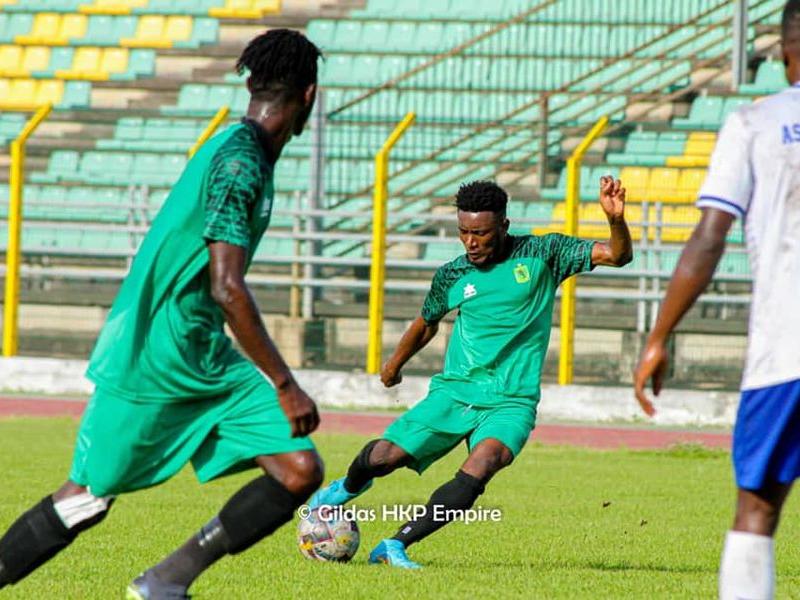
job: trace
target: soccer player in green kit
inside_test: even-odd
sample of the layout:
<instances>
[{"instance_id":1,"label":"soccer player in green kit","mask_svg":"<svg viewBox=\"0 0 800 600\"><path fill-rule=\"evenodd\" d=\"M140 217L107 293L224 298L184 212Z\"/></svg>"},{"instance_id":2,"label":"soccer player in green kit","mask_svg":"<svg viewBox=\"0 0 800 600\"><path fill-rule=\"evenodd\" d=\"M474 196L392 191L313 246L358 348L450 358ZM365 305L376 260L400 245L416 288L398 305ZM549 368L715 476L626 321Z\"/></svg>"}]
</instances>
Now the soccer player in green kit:
<instances>
[{"instance_id":1,"label":"soccer player in green kit","mask_svg":"<svg viewBox=\"0 0 800 600\"><path fill-rule=\"evenodd\" d=\"M308 436L320 422L315 404L300 388L270 338L244 278L256 248L269 223L273 198L273 170L286 142L303 131L315 100L319 49L298 32L278 28L252 39L237 63L238 72L249 71L247 84L251 97L246 117L207 142L188 164L146 236L113 305L91 357L87 375L97 386L83 416L68 482L20 517L0 540L0 587L17 582L70 544L78 534L104 519L116 495L160 484L191 462L201 482L257 466L265 472L239 490L212 520L178 550L134 580L126 594L132 600L184 599L194 578L223 556L242 552L291 519L294 511L322 482L323 466ZM226 322L251 361L237 352L223 330Z\"/></svg>"},{"instance_id":2,"label":"soccer player in green kit","mask_svg":"<svg viewBox=\"0 0 800 600\"><path fill-rule=\"evenodd\" d=\"M432 377L428 396L389 426L382 438L369 442L351 464L346 477L334 481L311 497L310 508L341 505L363 494L377 477L385 476L400 467L408 467L420 473L465 439L470 454L454 478L437 489L430 498L423 517L404 524L393 538L383 540L371 553L368 561L411 569L421 567L407 557L406 548L441 528L455 512L470 509L491 478L519 454L533 430L540 393L540 376L548 346L555 293L560 283L574 274L591 270L596 265L620 267L632 261L631 237L624 216L625 191L620 181L607 176L601 179L600 202L608 218L611 236L604 244L556 234L541 236L509 236L505 191L492 182L478 181L461 186L456 197L458 228L466 254L442 266L436 273L419 317L415 319L382 369L381 380L387 388L402 382L401 368L436 335L439 321L452 310L459 310L448 347L443 372Z\"/></svg>"}]
</instances>

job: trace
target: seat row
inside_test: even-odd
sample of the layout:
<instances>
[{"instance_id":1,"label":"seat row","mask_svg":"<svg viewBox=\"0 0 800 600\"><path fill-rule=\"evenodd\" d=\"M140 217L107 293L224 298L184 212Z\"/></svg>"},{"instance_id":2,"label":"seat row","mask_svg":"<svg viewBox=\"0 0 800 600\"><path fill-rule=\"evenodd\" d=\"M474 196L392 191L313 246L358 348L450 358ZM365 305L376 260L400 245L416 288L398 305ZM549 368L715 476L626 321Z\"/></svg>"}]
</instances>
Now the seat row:
<instances>
[{"instance_id":1,"label":"seat row","mask_svg":"<svg viewBox=\"0 0 800 600\"><path fill-rule=\"evenodd\" d=\"M168 16L159 15L131 16L88 15L78 14L39 13L35 15L27 13L0 14L0 43L11 43L19 45L72 46L119 46L135 48L196 48L203 44L217 43L219 33L219 22L212 18L194 18L182 15Z\"/></svg>"},{"instance_id":2,"label":"seat row","mask_svg":"<svg viewBox=\"0 0 800 600\"><path fill-rule=\"evenodd\" d=\"M87 47L74 48L70 47L24 46L0 45L0 77L79 79L98 81L107 80L133 80L139 77L149 77L155 73L155 51L148 49L139 49Z\"/></svg>"}]
</instances>

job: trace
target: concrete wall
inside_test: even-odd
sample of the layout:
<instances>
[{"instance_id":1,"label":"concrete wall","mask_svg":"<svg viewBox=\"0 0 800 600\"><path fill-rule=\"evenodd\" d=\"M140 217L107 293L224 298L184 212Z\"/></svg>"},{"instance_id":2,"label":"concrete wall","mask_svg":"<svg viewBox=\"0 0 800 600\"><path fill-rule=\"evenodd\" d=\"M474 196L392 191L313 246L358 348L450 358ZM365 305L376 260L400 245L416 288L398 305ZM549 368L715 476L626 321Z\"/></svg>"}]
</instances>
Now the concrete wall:
<instances>
[{"instance_id":1,"label":"concrete wall","mask_svg":"<svg viewBox=\"0 0 800 600\"><path fill-rule=\"evenodd\" d=\"M296 371L297 378L305 390L325 408L377 409L397 409L411 406L427 394L428 377L406 377L401 385L389 390L384 389L378 378L355 372L326 371L309 369ZM573 421L593 423L626 422L634 423L645 421L629 387L567 386L544 385L539 415L540 421ZM87 362L52 359L30 358L0 359L0 391L31 394L86 396L92 392L92 385L84 376ZM739 394L731 393L667 390L657 401L658 414L652 423L659 425L680 426L705 426L728 427L733 423Z\"/></svg>"}]
</instances>

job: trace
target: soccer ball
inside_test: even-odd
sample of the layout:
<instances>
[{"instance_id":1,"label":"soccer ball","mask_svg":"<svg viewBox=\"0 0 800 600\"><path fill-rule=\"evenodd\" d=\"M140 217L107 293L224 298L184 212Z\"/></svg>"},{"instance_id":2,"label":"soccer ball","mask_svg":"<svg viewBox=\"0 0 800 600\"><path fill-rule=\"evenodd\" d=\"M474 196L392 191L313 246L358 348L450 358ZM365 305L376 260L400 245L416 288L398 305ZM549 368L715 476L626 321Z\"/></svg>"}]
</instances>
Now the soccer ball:
<instances>
[{"instance_id":1,"label":"soccer ball","mask_svg":"<svg viewBox=\"0 0 800 600\"><path fill-rule=\"evenodd\" d=\"M307 518L301 519L298 528L298 542L301 553L308 558L322 561L347 562L356 554L360 543L360 533L356 521L338 518L335 512L331 512L331 507L321 507L311 511Z\"/></svg>"}]
</instances>

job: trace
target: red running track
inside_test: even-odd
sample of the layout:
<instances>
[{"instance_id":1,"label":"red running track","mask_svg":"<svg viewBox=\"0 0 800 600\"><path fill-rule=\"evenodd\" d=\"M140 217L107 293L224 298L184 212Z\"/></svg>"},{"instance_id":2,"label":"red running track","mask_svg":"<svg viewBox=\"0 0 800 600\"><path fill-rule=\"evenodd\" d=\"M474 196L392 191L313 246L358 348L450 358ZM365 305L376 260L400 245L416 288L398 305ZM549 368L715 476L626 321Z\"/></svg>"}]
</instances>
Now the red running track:
<instances>
[{"instance_id":1,"label":"red running track","mask_svg":"<svg viewBox=\"0 0 800 600\"><path fill-rule=\"evenodd\" d=\"M700 444L712 448L730 449L731 443L731 434L653 429L638 429L629 427L579 426L570 425L544 424L538 426L532 436L532 440L551 445L567 445L603 449L610 449L623 447L633 449L661 449L677 444ZM0 418L16 416L51 417L80 417L86 402L77 400L60 400L36 398L12 398L0 398ZM320 432L333 433L353 433L367 435L379 435L398 415L352 412L323 412Z\"/></svg>"}]
</instances>

